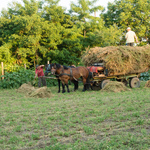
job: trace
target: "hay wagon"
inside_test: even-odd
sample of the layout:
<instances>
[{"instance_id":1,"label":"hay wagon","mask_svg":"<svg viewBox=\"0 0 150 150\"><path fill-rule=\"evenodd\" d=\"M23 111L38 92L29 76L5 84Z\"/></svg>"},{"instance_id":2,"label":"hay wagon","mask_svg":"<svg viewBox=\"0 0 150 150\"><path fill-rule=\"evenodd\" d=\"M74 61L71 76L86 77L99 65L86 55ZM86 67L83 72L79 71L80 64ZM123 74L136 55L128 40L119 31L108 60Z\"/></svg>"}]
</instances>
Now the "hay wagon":
<instances>
[{"instance_id":1,"label":"hay wagon","mask_svg":"<svg viewBox=\"0 0 150 150\"><path fill-rule=\"evenodd\" d=\"M136 72L132 72L128 74L120 73L115 73L109 72L109 70L105 68L103 63L94 63L92 66L88 67L86 68L88 68L91 73L92 71L92 77L93 77L90 83L91 85L92 90L99 90L103 88L104 88L104 87L110 80L114 81L118 81L123 83L127 86L128 83L131 88L138 88L140 86L140 82L139 78L141 73L143 72L147 72L148 70L149 69L144 69Z\"/></svg>"}]
</instances>

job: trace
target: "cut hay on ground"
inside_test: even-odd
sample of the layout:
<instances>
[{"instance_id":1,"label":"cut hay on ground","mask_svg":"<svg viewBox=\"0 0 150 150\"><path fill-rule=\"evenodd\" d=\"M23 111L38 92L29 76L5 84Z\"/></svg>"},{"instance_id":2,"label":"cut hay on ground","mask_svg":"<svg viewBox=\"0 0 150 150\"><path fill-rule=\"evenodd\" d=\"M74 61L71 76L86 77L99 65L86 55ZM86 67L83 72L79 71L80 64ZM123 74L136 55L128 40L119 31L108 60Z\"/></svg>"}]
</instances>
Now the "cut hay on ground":
<instances>
[{"instance_id":1,"label":"cut hay on ground","mask_svg":"<svg viewBox=\"0 0 150 150\"><path fill-rule=\"evenodd\" d=\"M150 89L150 80L148 80L145 85L145 87L149 87Z\"/></svg>"},{"instance_id":2,"label":"cut hay on ground","mask_svg":"<svg viewBox=\"0 0 150 150\"><path fill-rule=\"evenodd\" d=\"M44 87L43 87L36 89L29 94L30 97L41 98L48 98L52 97L52 94L50 88L49 90L46 86Z\"/></svg>"},{"instance_id":3,"label":"cut hay on ground","mask_svg":"<svg viewBox=\"0 0 150 150\"><path fill-rule=\"evenodd\" d=\"M21 85L17 90L17 92L26 94L27 95L36 89L30 84L32 83L25 83Z\"/></svg>"},{"instance_id":4,"label":"cut hay on ground","mask_svg":"<svg viewBox=\"0 0 150 150\"><path fill-rule=\"evenodd\" d=\"M120 74L118 73L126 74L142 72L144 72L148 71L149 68L150 70L150 46L146 45L148 46L135 47L127 46L120 46L114 47L116 46L103 47L105 48L97 47L89 49L88 49L82 57L82 62L83 62L85 66L90 66L94 63L104 63L104 64L107 70L108 69L110 74Z\"/></svg>"},{"instance_id":5,"label":"cut hay on ground","mask_svg":"<svg viewBox=\"0 0 150 150\"><path fill-rule=\"evenodd\" d=\"M17 92L22 93L23 93L27 96L29 97L42 98L51 98L52 96L51 90L46 87L37 88L33 87L30 83L26 84L27 83L23 84L17 89Z\"/></svg>"},{"instance_id":6,"label":"cut hay on ground","mask_svg":"<svg viewBox=\"0 0 150 150\"><path fill-rule=\"evenodd\" d=\"M113 81L111 81L107 83L101 91L104 92L117 92L127 91L131 90L129 89L121 82Z\"/></svg>"}]
</instances>

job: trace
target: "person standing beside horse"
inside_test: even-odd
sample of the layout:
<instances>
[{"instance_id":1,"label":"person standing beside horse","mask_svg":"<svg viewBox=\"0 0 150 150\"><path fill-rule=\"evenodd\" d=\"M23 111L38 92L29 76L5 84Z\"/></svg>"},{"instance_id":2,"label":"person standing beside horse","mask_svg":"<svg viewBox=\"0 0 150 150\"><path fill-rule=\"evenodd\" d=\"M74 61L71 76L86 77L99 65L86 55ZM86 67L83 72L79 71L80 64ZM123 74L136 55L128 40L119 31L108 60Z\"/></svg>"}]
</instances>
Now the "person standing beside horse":
<instances>
[{"instance_id":1,"label":"person standing beside horse","mask_svg":"<svg viewBox=\"0 0 150 150\"><path fill-rule=\"evenodd\" d=\"M44 65L36 65L35 76L35 78L38 77L38 87L41 87L41 84L43 84L43 86L46 86L46 81L44 77L44 74L43 69Z\"/></svg>"},{"instance_id":2,"label":"person standing beside horse","mask_svg":"<svg viewBox=\"0 0 150 150\"><path fill-rule=\"evenodd\" d=\"M129 46L134 46L135 38L137 43L138 43L138 40L136 35L134 31L131 31L131 28L129 27L128 26L127 31L128 31L125 36L126 42L128 47Z\"/></svg>"}]
</instances>

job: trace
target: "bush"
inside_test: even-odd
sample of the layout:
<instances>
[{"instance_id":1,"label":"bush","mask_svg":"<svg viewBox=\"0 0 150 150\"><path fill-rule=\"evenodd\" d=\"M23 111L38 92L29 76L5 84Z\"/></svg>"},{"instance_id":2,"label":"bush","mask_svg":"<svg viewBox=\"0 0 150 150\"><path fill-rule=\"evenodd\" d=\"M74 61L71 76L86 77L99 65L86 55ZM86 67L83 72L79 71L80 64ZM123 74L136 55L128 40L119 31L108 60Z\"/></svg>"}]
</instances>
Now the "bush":
<instances>
[{"instance_id":1,"label":"bush","mask_svg":"<svg viewBox=\"0 0 150 150\"><path fill-rule=\"evenodd\" d=\"M4 77L4 80L1 80L0 84L0 88L6 89L15 88L19 88L22 84L30 82L32 85L37 86L38 86L38 79L37 77L34 81L35 72L32 70L28 70L23 69L13 72L7 73L9 72L5 72L5 75L0 77ZM57 84L57 80L51 79L46 79L47 85L47 86L51 87L49 86L56 86Z\"/></svg>"},{"instance_id":2,"label":"bush","mask_svg":"<svg viewBox=\"0 0 150 150\"><path fill-rule=\"evenodd\" d=\"M48 87L55 86L59 85L58 84L58 81L54 79L46 79L46 83Z\"/></svg>"},{"instance_id":3,"label":"bush","mask_svg":"<svg viewBox=\"0 0 150 150\"><path fill-rule=\"evenodd\" d=\"M150 80L150 70L147 72L141 73L140 78L140 80L145 81Z\"/></svg>"},{"instance_id":4,"label":"bush","mask_svg":"<svg viewBox=\"0 0 150 150\"><path fill-rule=\"evenodd\" d=\"M1 88L16 88L20 87L23 83L32 82L34 79L34 72L35 71L22 69L15 72L9 72L11 73L5 72L5 75L0 77L4 77L4 80L1 80L0 85Z\"/></svg>"}]
</instances>

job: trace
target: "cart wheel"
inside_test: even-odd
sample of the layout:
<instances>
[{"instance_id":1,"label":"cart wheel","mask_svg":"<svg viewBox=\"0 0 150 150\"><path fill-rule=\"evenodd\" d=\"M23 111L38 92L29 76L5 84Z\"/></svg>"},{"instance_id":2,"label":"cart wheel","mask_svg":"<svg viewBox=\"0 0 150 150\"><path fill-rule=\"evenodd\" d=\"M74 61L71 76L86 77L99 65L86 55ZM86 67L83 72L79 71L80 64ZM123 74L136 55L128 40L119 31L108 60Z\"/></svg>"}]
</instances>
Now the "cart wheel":
<instances>
[{"instance_id":1,"label":"cart wheel","mask_svg":"<svg viewBox=\"0 0 150 150\"><path fill-rule=\"evenodd\" d=\"M103 80L104 81L101 81L100 87L102 90L109 81L110 83L110 80Z\"/></svg>"},{"instance_id":2,"label":"cart wheel","mask_svg":"<svg viewBox=\"0 0 150 150\"><path fill-rule=\"evenodd\" d=\"M94 82L92 86L91 85L91 89L97 91L101 89L100 87L100 83Z\"/></svg>"},{"instance_id":3,"label":"cart wheel","mask_svg":"<svg viewBox=\"0 0 150 150\"><path fill-rule=\"evenodd\" d=\"M136 77L132 78L131 78L129 82L129 86L132 88L136 88L140 87L140 82L138 78Z\"/></svg>"}]
</instances>

